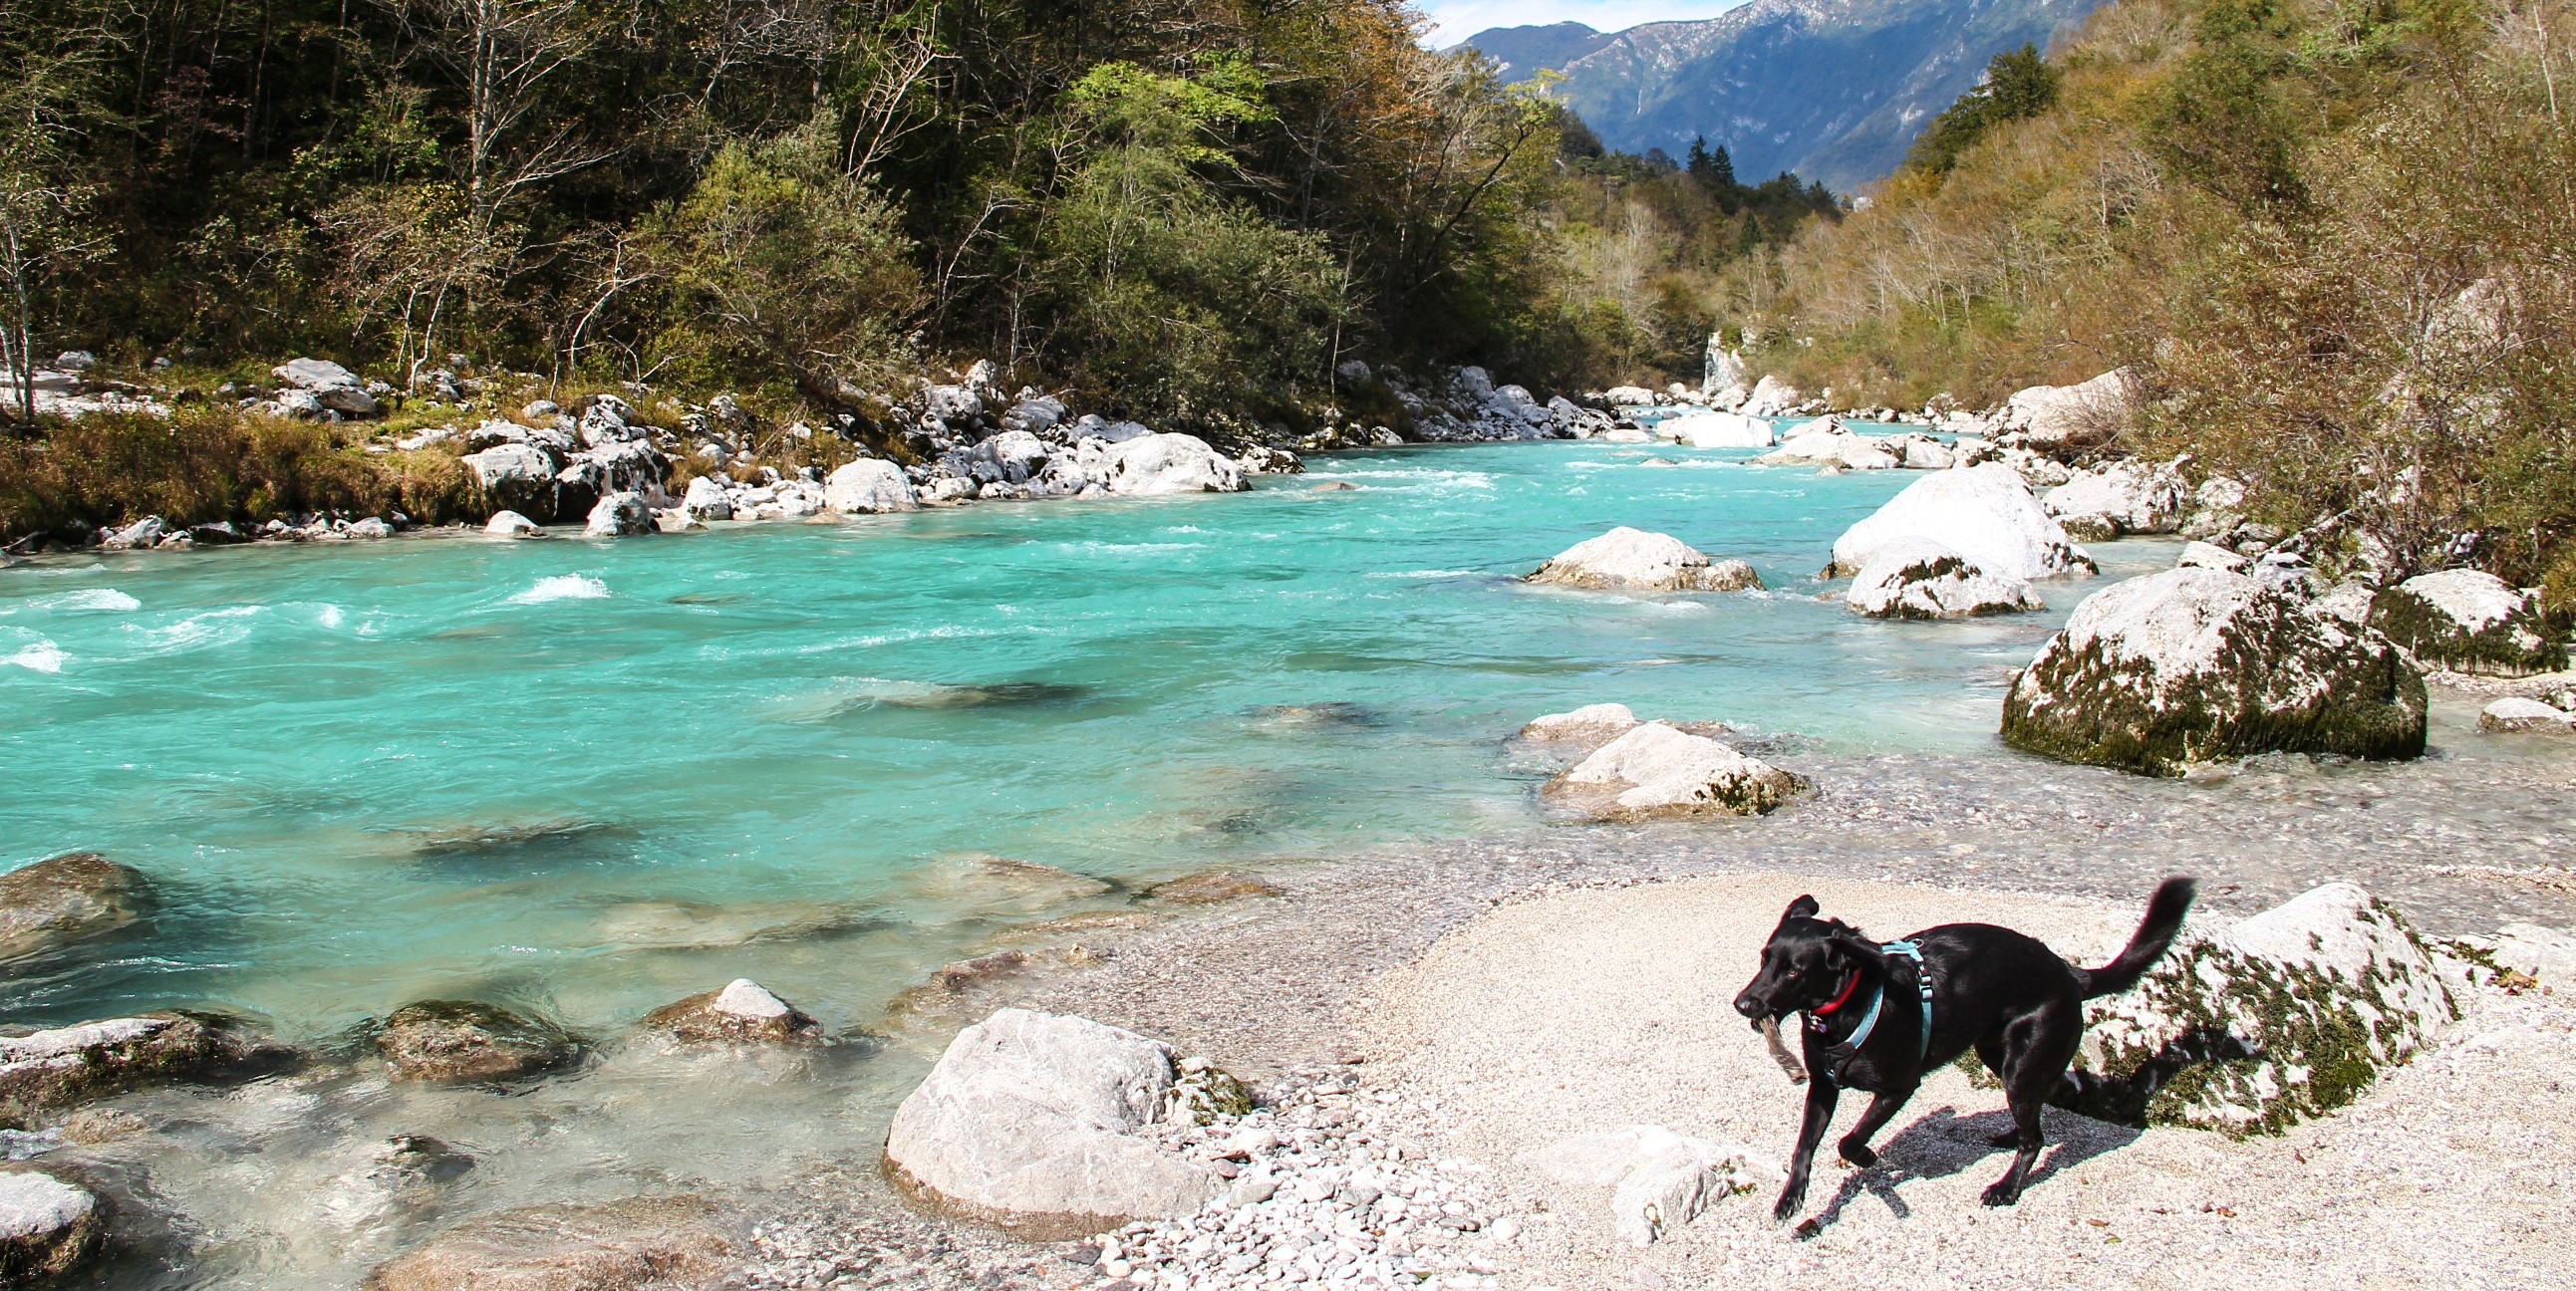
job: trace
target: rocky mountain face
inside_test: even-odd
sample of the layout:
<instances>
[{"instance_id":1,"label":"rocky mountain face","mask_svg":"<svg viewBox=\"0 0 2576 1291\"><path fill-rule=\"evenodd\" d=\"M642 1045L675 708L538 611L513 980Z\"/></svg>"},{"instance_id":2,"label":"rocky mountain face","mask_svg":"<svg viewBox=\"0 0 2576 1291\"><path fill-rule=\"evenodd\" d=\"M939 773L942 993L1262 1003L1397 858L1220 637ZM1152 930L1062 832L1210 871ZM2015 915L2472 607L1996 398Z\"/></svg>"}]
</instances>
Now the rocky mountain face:
<instances>
[{"instance_id":1,"label":"rocky mountain face","mask_svg":"<svg viewBox=\"0 0 2576 1291\"><path fill-rule=\"evenodd\" d=\"M1977 82L1992 54L2029 42L2045 49L2054 35L2087 17L2100 0L1754 0L1723 15L1703 21L1650 23L1607 35L1575 23L1491 29L1463 42L1506 64L1506 77L1520 80L1548 67L1565 73L1561 93L1608 146L1638 153L1657 146L1678 158L1696 135L1730 149L1737 174L1751 182L1787 169L1845 191L1892 172L1924 124Z\"/></svg>"}]
</instances>

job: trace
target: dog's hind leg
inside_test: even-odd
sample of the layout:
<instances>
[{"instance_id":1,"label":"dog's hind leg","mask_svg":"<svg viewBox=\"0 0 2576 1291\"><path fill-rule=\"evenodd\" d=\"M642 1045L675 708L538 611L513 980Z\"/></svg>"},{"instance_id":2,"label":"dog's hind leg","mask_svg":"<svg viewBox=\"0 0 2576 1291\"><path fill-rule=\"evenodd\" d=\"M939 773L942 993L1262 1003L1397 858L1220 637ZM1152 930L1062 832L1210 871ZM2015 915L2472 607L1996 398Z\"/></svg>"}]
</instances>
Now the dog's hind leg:
<instances>
[{"instance_id":1,"label":"dog's hind leg","mask_svg":"<svg viewBox=\"0 0 2576 1291\"><path fill-rule=\"evenodd\" d=\"M1983 1064L2001 1083L2006 1075L2006 1058L2000 1033L1978 1039L1973 1049ZM2002 1148L2018 1147L2020 1137L2017 1129L2008 1129L1991 1137L1988 1141L1991 1146Z\"/></svg>"},{"instance_id":2,"label":"dog's hind leg","mask_svg":"<svg viewBox=\"0 0 2576 1291\"><path fill-rule=\"evenodd\" d=\"M2051 1004L2011 1024L2005 1033L2006 1067L2004 1078L2009 1105L2015 1121L2015 1156L2004 1177L1984 1190L1981 1199L1988 1206L2015 1205L2043 1145L2041 1108L2062 1077L2080 1036L2080 1004Z\"/></svg>"},{"instance_id":3,"label":"dog's hind leg","mask_svg":"<svg viewBox=\"0 0 2576 1291\"><path fill-rule=\"evenodd\" d=\"M1774 1222L1786 1222L1802 1208L1812 1169L1814 1155L1834 1112L1839 1092L1831 1078L1818 1069L1809 1085L1800 1135L1790 1163L1789 1176L1774 1209Z\"/></svg>"},{"instance_id":4,"label":"dog's hind leg","mask_svg":"<svg viewBox=\"0 0 2576 1291\"><path fill-rule=\"evenodd\" d=\"M1912 1086L1902 1090L1877 1093L1854 1126L1838 1143L1838 1152L1843 1160L1864 1168L1874 1165L1878 1159L1877 1154L1867 1143L1905 1104L1916 1090Z\"/></svg>"}]
</instances>

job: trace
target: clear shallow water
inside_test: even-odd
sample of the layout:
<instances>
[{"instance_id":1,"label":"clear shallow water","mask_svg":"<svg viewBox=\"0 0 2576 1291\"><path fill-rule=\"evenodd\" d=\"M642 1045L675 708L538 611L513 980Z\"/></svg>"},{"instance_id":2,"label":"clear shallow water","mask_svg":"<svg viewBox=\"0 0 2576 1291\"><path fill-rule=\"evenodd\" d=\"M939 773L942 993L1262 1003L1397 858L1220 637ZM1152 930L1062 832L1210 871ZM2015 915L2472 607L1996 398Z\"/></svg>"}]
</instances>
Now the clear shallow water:
<instances>
[{"instance_id":1,"label":"clear shallow water","mask_svg":"<svg viewBox=\"0 0 2576 1291\"><path fill-rule=\"evenodd\" d=\"M254 1010L296 1035L330 1032L424 994L503 993L544 1003L579 1026L618 1023L743 964L746 938L780 943L748 957L781 991L859 1023L954 938L911 933L974 917L936 877L962 853L994 853L1116 879L1529 821L1535 812L1499 741L1532 715L1604 699L1862 750L1987 746L2003 677L2060 616L1902 627L1856 619L1811 579L1835 535L1915 477L1897 472L1829 477L1735 464L1745 454L1585 445L1516 445L1341 455L1240 497L969 508L831 525L765 525L625 543L443 539L94 559L0 571L0 752L0 862L93 848L146 870L166 891L162 934L127 961L19 985L9 1018L36 1022L186 1001ZM1526 588L1513 575L1616 522L1665 531L1757 565L1769 594L1637 597ZM2048 588L2067 607L2085 584Z\"/></svg>"}]
</instances>

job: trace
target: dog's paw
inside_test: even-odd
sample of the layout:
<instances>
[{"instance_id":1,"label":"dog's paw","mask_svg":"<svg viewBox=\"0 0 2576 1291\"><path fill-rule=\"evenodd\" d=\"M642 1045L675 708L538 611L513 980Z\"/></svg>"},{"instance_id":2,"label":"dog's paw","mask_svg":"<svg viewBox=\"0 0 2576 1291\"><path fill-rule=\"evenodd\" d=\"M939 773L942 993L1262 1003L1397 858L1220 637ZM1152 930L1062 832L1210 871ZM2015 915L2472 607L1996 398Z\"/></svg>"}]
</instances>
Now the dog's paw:
<instances>
[{"instance_id":1,"label":"dog's paw","mask_svg":"<svg viewBox=\"0 0 2576 1291\"><path fill-rule=\"evenodd\" d=\"M1985 1189L1981 1195L1981 1202L1988 1207L2004 1207L2017 1205L2020 1189L2010 1186L2010 1181L1999 1181Z\"/></svg>"},{"instance_id":2,"label":"dog's paw","mask_svg":"<svg viewBox=\"0 0 2576 1291\"><path fill-rule=\"evenodd\" d=\"M1838 1144L1838 1152L1842 1159L1856 1167L1867 1168L1876 1164L1879 1158L1877 1153L1863 1143L1847 1140Z\"/></svg>"},{"instance_id":3,"label":"dog's paw","mask_svg":"<svg viewBox=\"0 0 2576 1291\"><path fill-rule=\"evenodd\" d=\"M1775 1223L1785 1223L1795 1217L1803 1207L1804 1189L1784 1192L1775 1205L1773 1215Z\"/></svg>"}]
</instances>

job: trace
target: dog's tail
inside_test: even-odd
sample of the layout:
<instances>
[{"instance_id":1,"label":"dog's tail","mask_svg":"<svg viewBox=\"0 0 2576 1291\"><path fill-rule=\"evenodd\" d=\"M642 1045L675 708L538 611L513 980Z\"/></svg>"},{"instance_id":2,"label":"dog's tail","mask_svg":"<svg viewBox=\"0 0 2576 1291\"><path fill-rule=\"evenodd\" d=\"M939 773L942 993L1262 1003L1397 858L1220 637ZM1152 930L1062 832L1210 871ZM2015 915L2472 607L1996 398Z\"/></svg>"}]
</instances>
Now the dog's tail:
<instances>
[{"instance_id":1,"label":"dog's tail","mask_svg":"<svg viewBox=\"0 0 2576 1291\"><path fill-rule=\"evenodd\" d=\"M2082 973L2086 981L2084 998L2089 999L2123 992L2135 985L2164 955L2179 931L2196 892L2196 881L2184 876L2162 881L2151 898L2146 915L2127 947L2111 963Z\"/></svg>"}]
</instances>

